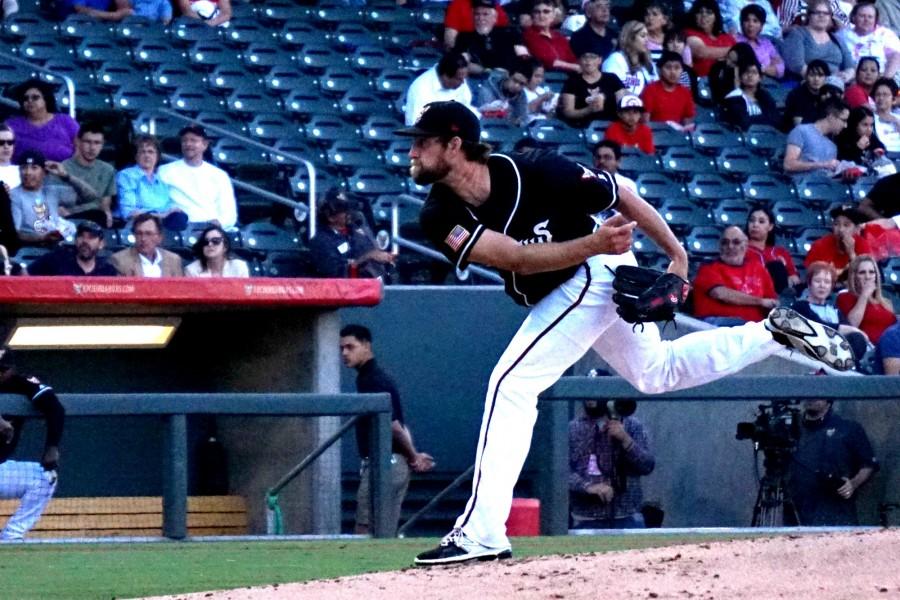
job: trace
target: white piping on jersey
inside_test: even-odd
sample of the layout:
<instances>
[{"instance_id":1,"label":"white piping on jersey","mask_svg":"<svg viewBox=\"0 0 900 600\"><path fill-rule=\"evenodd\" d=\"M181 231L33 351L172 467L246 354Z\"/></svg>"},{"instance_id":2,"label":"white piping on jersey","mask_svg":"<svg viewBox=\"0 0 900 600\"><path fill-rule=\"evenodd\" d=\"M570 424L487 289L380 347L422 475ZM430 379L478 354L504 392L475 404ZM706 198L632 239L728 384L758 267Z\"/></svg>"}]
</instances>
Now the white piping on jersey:
<instances>
[{"instance_id":1,"label":"white piping on jersey","mask_svg":"<svg viewBox=\"0 0 900 600\"><path fill-rule=\"evenodd\" d=\"M516 175L517 183L516 198L514 206L503 229L504 235L507 235L507 231L518 209L521 197L522 182L520 173L514 161L509 156L502 154L494 154L492 155L504 158L509 161L513 168ZM516 273L511 270L511 282L513 290L521 297L526 306L531 306L527 299L527 296L518 289L516 279Z\"/></svg>"},{"instance_id":2,"label":"white piping on jersey","mask_svg":"<svg viewBox=\"0 0 900 600\"><path fill-rule=\"evenodd\" d=\"M468 242L464 245L462 250L459 255L459 258L455 266L460 270L460 265L463 261L464 257L468 257L472 247L478 239L485 227L480 223L473 232ZM477 218L467 206L466 208L475 221Z\"/></svg>"}]
</instances>

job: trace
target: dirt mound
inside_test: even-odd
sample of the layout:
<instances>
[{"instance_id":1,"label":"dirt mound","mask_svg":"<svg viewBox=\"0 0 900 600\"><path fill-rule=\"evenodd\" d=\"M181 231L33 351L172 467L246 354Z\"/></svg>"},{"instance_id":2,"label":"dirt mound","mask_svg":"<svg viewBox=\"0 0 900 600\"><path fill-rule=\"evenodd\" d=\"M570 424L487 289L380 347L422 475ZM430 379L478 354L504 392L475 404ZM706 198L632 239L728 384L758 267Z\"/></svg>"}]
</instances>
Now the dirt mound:
<instances>
[{"instance_id":1,"label":"dirt mound","mask_svg":"<svg viewBox=\"0 0 900 600\"><path fill-rule=\"evenodd\" d=\"M509 600L596 599L609 600L666 599L764 600L778 598L830 600L900 599L900 530L883 530L870 532L788 535L750 540L705 543L624 552L561 556L393 572L349 577L333 580L174 596L168 597L189 600L257 600L309 598L336 600L413 600L428 599Z\"/></svg>"}]
</instances>

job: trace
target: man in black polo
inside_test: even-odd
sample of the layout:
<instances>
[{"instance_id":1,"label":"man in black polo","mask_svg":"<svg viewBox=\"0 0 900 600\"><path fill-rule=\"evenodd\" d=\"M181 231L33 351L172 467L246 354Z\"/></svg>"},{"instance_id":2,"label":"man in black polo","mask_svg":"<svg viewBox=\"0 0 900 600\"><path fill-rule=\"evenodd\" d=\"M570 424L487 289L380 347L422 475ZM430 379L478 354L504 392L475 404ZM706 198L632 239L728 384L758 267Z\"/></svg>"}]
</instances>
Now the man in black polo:
<instances>
[{"instance_id":1,"label":"man in black polo","mask_svg":"<svg viewBox=\"0 0 900 600\"><path fill-rule=\"evenodd\" d=\"M104 247L104 231L95 221L83 221L77 227L74 248L61 248L34 261L28 268L29 274L34 275L67 276L118 276L117 271L104 258L97 256Z\"/></svg>"},{"instance_id":2,"label":"man in black polo","mask_svg":"<svg viewBox=\"0 0 900 600\"><path fill-rule=\"evenodd\" d=\"M587 52L596 54L602 61L616 49L618 33L610 24L611 17L610 0L589 0L584 6L587 22L578 30L573 33L570 39L571 48L577 57Z\"/></svg>"},{"instance_id":3,"label":"man in black polo","mask_svg":"<svg viewBox=\"0 0 900 600\"><path fill-rule=\"evenodd\" d=\"M361 393L390 393L392 405L392 417L391 498L387 504L392 531L396 531L399 522L401 506L407 490L411 472L422 473L433 469L434 461L431 455L417 450L403 418L403 413L398 390L392 378L377 365L372 348L370 330L360 325L352 324L344 327L340 332L340 350L344 365L357 371L356 390ZM362 463L360 474L361 479L357 497L356 534L368 534L371 518L369 460L369 441L367 428L359 423L356 430L358 447Z\"/></svg>"},{"instance_id":4,"label":"man in black polo","mask_svg":"<svg viewBox=\"0 0 900 600\"><path fill-rule=\"evenodd\" d=\"M469 62L468 70L470 75L477 75L489 70L500 68L510 72L520 57L528 56L528 52L518 32L512 27L496 27L497 19L497 10L492 0L473 0L472 5L474 25L474 31L459 33L453 49L464 54Z\"/></svg>"}]
</instances>

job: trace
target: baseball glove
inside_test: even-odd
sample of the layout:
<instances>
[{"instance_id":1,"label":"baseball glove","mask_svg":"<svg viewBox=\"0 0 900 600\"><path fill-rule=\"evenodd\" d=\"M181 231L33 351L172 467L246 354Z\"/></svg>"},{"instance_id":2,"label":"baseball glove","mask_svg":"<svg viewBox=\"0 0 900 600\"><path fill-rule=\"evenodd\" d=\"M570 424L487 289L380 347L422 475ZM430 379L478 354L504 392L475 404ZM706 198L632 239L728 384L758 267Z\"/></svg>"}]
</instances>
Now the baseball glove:
<instances>
[{"instance_id":1,"label":"baseball glove","mask_svg":"<svg viewBox=\"0 0 900 600\"><path fill-rule=\"evenodd\" d=\"M616 267L613 285L615 292L612 299L617 305L617 312L623 320L635 324L659 321L670 321L674 319L674 314L685 302L689 289L688 283L677 275L652 269L626 265Z\"/></svg>"}]
</instances>

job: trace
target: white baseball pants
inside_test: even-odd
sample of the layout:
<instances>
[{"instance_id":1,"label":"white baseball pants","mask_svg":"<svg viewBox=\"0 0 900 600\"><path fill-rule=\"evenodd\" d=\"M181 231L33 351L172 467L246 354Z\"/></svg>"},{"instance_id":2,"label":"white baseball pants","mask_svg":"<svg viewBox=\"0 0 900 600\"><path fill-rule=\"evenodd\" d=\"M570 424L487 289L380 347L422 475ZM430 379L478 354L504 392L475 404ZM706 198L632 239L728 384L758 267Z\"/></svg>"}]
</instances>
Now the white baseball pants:
<instances>
[{"instance_id":1,"label":"white baseball pants","mask_svg":"<svg viewBox=\"0 0 900 600\"><path fill-rule=\"evenodd\" d=\"M0 498L4 499L21 498L19 506L0 533L0 541L21 540L39 519L44 509L51 499L56 488L57 476L55 471L47 471L37 462L9 461L0 463Z\"/></svg>"},{"instance_id":2,"label":"white baseball pants","mask_svg":"<svg viewBox=\"0 0 900 600\"><path fill-rule=\"evenodd\" d=\"M612 274L606 267L614 269L621 264L635 264L634 255L629 254L594 257L571 278L534 306L496 365L490 378L478 444L472 494L463 513L455 522L468 538L490 548L509 547L504 526L511 507L513 490L530 448L533 427L537 417L537 397L592 347L621 376L643 393L658 393L696 386L734 373L779 351L783 346L776 342L762 323L694 332L672 341L662 341L657 327L653 324L635 328L619 318L613 300Z\"/></svg>"}]
</instances>

